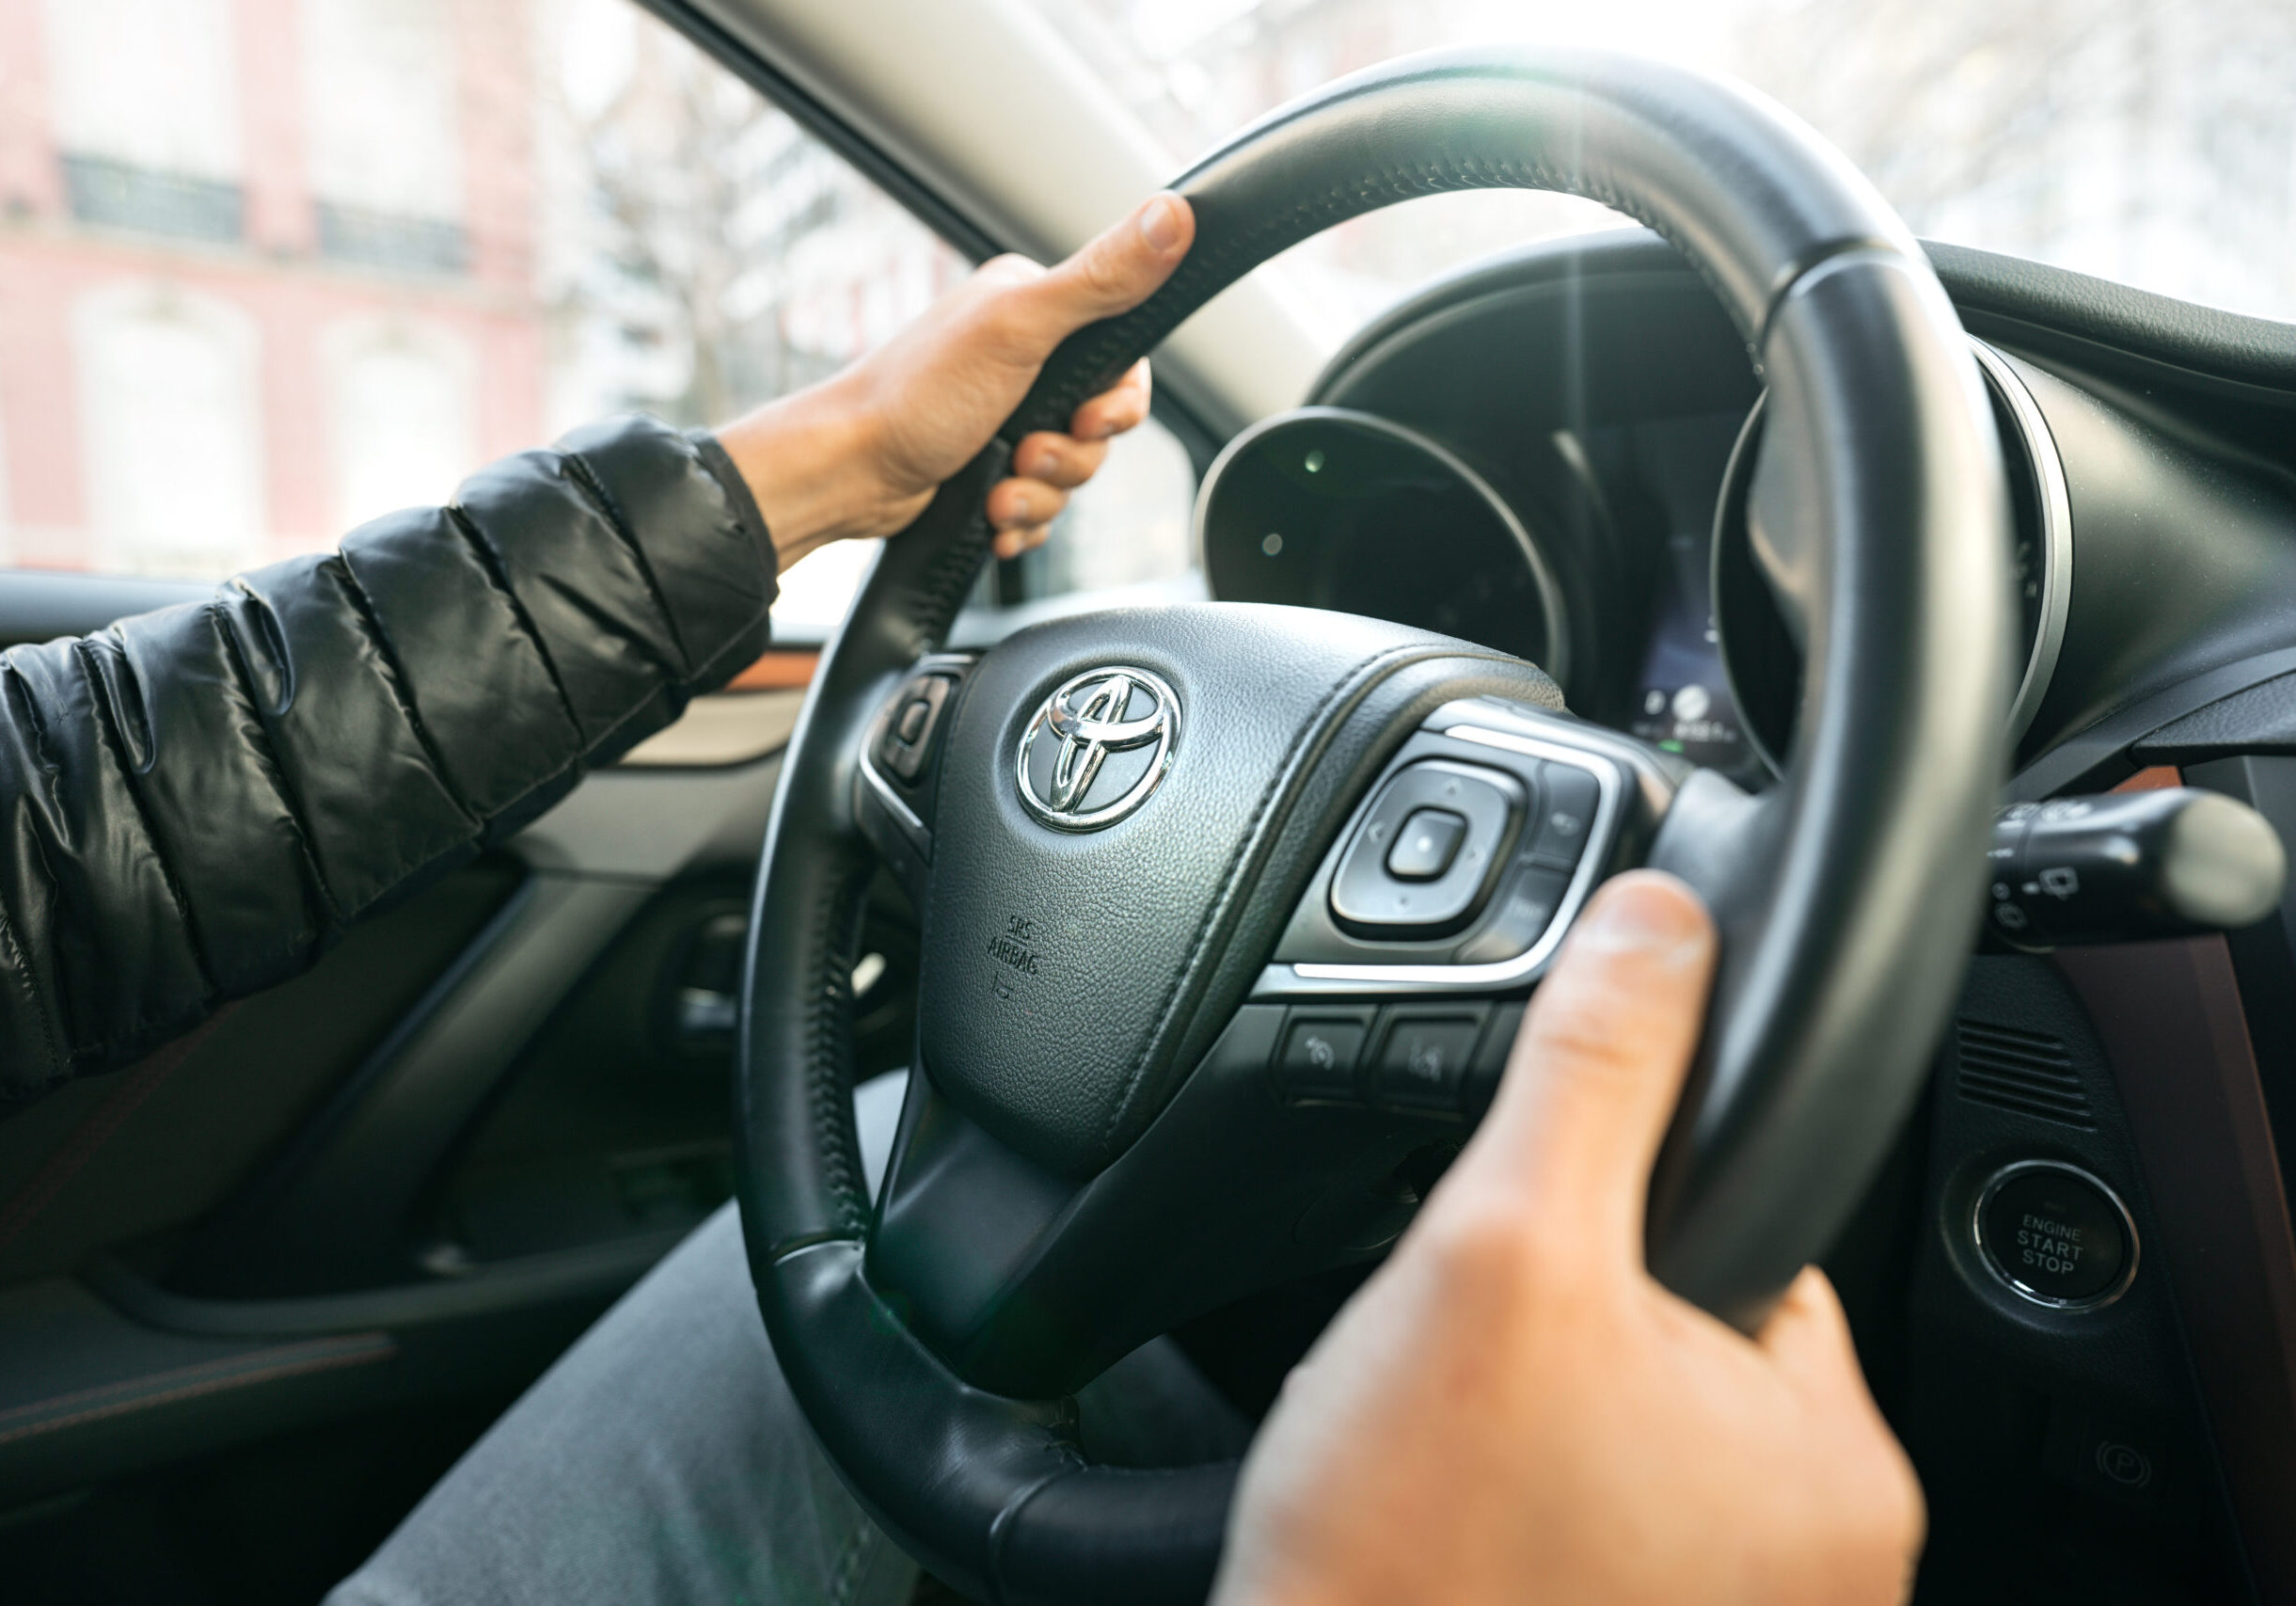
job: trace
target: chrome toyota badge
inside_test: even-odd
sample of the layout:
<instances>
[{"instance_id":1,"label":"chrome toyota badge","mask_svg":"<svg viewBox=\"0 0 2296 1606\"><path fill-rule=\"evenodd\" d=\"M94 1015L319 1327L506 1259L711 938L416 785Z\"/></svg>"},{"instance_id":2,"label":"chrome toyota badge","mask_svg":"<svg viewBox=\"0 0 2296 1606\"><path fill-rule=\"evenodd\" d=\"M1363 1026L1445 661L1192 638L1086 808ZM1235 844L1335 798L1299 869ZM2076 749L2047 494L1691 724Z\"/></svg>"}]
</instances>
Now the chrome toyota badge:
<instances>
[{"instance_id":1,"label":"chrome toyota badge","mask_svg":"<svg viewBox=\"0 0 2296 1606\"><path fill-rule=\"evenodd\" d=\"M1018 782L1021 799L1040 820L1064 831L1089 832L1113 824L1136 810L1157 787L1168 767L1179 726L1180 703L1169 686L1155 675L1129 666L1097 668L1066 681L1040 707L1023 733L1018 751Z\"/></svg>"}]
</instances>

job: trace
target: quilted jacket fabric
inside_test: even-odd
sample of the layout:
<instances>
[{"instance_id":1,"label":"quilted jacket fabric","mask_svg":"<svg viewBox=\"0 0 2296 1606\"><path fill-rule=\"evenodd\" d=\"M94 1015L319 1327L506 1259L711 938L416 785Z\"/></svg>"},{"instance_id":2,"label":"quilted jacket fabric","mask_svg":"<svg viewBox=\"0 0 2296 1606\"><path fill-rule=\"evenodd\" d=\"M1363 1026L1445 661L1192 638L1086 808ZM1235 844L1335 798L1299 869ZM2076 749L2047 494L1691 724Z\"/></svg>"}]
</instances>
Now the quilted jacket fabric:
<instances>
[{"instance_id":1,"label":"quilted jacket fabric","mask_svg":"<svg viewBox=\"0 0 2296 1606\"><path fill-rule=\"evenodd\" d=\"M716 441L626 417L479 470L447 506L404 510L355 530L334 553L291 559L225 583L211 599L134 617L93 635L0 655L0 1101L15 1103L73 1075L119 1065L196 1024L221 1004L304 970L354 921L501 839L753 659L765 644L776 569L770 541L746 486Z\"/></svg>"}]
</instances>

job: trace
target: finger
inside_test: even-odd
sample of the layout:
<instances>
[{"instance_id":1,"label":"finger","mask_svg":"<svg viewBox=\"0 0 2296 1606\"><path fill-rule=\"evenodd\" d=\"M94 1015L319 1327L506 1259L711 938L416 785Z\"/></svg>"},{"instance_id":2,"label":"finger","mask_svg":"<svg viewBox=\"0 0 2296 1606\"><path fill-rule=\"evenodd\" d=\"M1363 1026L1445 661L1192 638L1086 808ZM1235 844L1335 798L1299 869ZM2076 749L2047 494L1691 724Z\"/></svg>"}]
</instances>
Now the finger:
<instances>
[{"instance_id":1,"label":"finger","mask_svg":"<svg viewBox=\"0 0 2296 1606\"><path fill-rule=\"evenodd\" d=\"M1015 476L1038 482L1062 490L1073 489L1089 480L1100 468L1109 451L1105 440L1085 440L1050 432L1040 432L1023 437L1010 462Z\"/></svg>"},{"instance_id":2,"label":"finger","mask_svg":"<svg viewBox=\"0 0 2296 1606\"><path fill-rule=\"evenodd\" d=\"M1015 311L1045 356L1065 337L1086 324L1132 310L1165 281L1194 241L1195 222L1189 203L1168 193L1157 194L1056 266L1013 291Z\"/></svg>"},{"instance_id":3,"label":"finger","mask_svg":"<svg viewBox=\"0 0 2296 1606\"><path fill-rule=\"evenodd\" d=\"M1043 544L1049 534L1049 527L1044 524L1000 531L993 540L992 549L999 559L1012 559Z\"/></svg>"},{"instance_id":4,"label":"finger","mask_svg":"<svg viewBox=\"0 0 2296 1606\"><path fill-rule=\"evenodd\" d=\"M1011 478L997 483L986 500L990 523L999 530L1023 528L1048 524L1065 507L1068 498L1065 490L1034 479Z\"/></svg>"},{"instance_id":5,"label":"finger","mask_svg":"<svg viewBox=\"0 0 2296 1606\"><path fill-rule=\"evenodd\" d=\"M1531 1191L1533 1217L1564 1231L1629 1235L1633 1253L1639 1255L1643 1205L1652 1164L1700 1035L1717 945L1711 917L1691 889L1661 872L1636 870L1607 883L1580 918L1528 1012L1497 1098L1477 1138L1486 1164L1512 1169L1516 1185Z\"/></svg>"},{"instance_id":6,"label":"finger","mask_svg":"<svg viewBox=\"0 0 2296 1606\"><path fill-rule=\"evenodd\" d=\"M1148 358L1142 358L1113 387L1081 405L1071 418L1069 432L1074 438L1088 441L1104 439L1137 427L1148 415L1151 398L1151 372Z\"/></svg>"}]
</instances>

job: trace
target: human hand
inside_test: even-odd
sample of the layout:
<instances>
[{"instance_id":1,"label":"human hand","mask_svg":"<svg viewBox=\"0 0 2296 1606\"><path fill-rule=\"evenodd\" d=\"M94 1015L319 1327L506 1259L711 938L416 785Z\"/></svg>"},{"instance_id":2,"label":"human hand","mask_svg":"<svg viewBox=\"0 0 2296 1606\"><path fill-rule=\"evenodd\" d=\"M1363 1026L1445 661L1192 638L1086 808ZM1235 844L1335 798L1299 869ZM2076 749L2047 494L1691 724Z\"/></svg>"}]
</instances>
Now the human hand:
<instances>
[{"instance_id":1,"label":"human hand","mask_svg":"<svg viewBox=\"0 0 2296 1606\"><path fill-rule=\"evenodd\" d=\"M993 259L887 343L823 384L766 405L719 432L719 438L748 481L773 538L781 569L831 539L892 534L916 517L940 484L975 456L1021 401L1055 345L1079 327L1139 305L1171 274L1194 241L1194 218L1187 202L1161 193L1051 270L1014 255ZM1072 489L1098 471L1112 437L1141 423L1149 409L1149 373L1144 359L1109 390L1078 406L1066 432L1034 432L1016 445L1009 476L992 487L987 504L999 557L1013 557L1040 542Z\"/></svg>"},{"instance_id":2,"label":"human hand","mask_svg":"<svg viewBox=\"0 0 2296 1606\"><path fill-rule=\"evenodd\" d=\"M1924 1524L1919 1484L1865 1389L1837 1297L1819 1270L1806 1268L1760 1333L1750 1340L1667 1291L1644 1268L1643 1239L1647 1180L1698 1038L1717 947L1711 919L1687 887L1654 871L1618 878L1593 900L1530 1008L1494 1107L1399 1245L1292 1374L1246 1460L1213 1606L1291 1606L1426 1600L1459 1606L1532 1598L1589 1606L1880 1606L1905 1599Z\"/></svg>"}]
</instances>

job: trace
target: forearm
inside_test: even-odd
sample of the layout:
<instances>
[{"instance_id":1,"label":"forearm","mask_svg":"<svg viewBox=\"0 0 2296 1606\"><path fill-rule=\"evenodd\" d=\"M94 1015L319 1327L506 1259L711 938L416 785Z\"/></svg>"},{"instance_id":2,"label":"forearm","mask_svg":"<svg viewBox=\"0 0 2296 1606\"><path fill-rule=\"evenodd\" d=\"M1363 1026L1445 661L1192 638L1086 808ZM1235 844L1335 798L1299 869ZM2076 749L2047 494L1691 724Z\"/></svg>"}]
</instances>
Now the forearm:
<instances>
[{"instance_id":1,"label":"forearm","mask_svg":"<svg viewBox=\"0 0 2296 1606\"><path fill-rule=\"evenodd\" d=\"M491 466L467 481L451 507L404 510L352 532L337 553L291 560L229 583L210 601L130 619L94 636L15 650L0 662L0 1099L25 1097L72 1073L113 1066L199 1021L219 1003L275 983L309 965L351 921L503 837L752 659L765 643L773 587L770 545L739 487L710 468L704 449L657 423L625 420Z\"/></svg>"}]
</instances>

